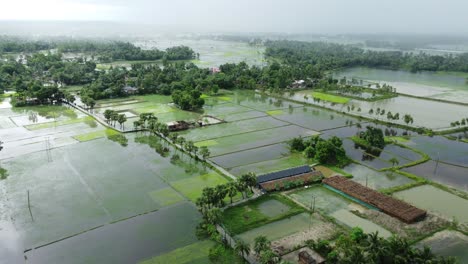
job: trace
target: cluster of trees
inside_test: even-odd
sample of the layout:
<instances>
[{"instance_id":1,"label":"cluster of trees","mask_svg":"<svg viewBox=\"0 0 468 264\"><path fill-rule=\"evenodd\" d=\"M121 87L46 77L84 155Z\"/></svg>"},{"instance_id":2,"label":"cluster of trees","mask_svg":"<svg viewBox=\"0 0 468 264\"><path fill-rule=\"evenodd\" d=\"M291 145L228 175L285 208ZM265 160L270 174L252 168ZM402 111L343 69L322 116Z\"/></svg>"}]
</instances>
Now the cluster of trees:
<instances>
[{"instance_id":1,"label":"cluster of trees","mask_svg":"<svg viewBox=\"0 0 468 264\"><path fill-rule=\"evenodd\" d=\"M399 51L377 51L365 50L355 46L321 42L311 42L289 41L270 41L265 44L267 48L265 52L265 56L279 59L288 64L299 64L303 66L312 65L317 67L321 70L330 70L345 67L361 66L372 67L381 67L393 69L405 69L413 72L426 70L427 71L455 71L468 72L468 53L457 55L450 54L445 56L437 55L431 55L424 53L406 53Z\"/></svg>"},{"instance_id":2,"label":"cluster of trees","mask_svg":"<svg viewBox=\"0 0 468 264\"><path fill-rule=\"evenodd\" d=\"M334 136L327 140L321 138L317 136L315 136L308 139L305 139L301 137L293 138L289 143L292 151L304 152L303 153L305 157L314 159L320 163L333 165L342 166L346 165L349 161L346 155L346 153L343 147L342 141L339 137Z\"/></svg>"},{"instance_id":3,"label":"cluster of trees","mask_svg":"<svg viewBox=\"0 0 468 264\"><path fill-rule=\"evenodd\" d=\"M247 173L238 178L237 181L219 185L215 187L205 187L202 192L202 195L196 201L197 208L201 212L203 221L197 226L197 237L204 238L208 237L217 242L222 243L225 247L229 247L226 237L223 237L217 230L216 226L222 222L222 212L220 208L224 207L226 197L229 197L232 205L232 198L234 197L240 192L244 199L249 188L252 193L252 188L257 185L257 178L255 174L251 173ZM243 257L244 257L250 253L250 246L242 240L237 239L234 248L237 253ZM220 250L223 251L223 248L216 247L210 250L209 256L211 260L216 261L221 254Z\"/></svg>"},{"instance_id":4,"label":"cluster of trees","mask_svg":"<svg viewBox=\"0 0 468 264\"><path fill-rule=\"evenodd\" d=\"M263 235L260 235L254 239L254 246L253 248L256 255L259 261L259 263L264 264L270 264L279 263L280 261L280 256L274 252L271 248L271 241L269 241L267 237Z\"/></svg>"},{"instance_id":5,"label":"cluster of trees","mask_svg":"<svg viewBox=\"0 0 468 264\"><path fill-rule=\"evenodd\" d=\"M55 45L49 41L41 40L34 41L32 40L27 40L22 38L7 36L0 36L0 53L10 53L31 52L35 52L43 50L47 50L55 48Z\"/></svg>"},{"instance_id":6,"label":"cluster of trees","mask_svg":"<svg viewBox=\"0 0 468 264\"><path fill-rule=\"evenodd\" d=\"M362 229L355 227L348 234L341 235L333 244L326 240L320 240L316 241L312 240L306 241L306 244L325 258L327 263L347 264L358 263L368 263L372 264L385 263L408 263L421 264L425 263L444 264L449 264L456 263L456 259L452 257L435 256L427 246L422 249L415 248L406 238L402 238L397 236L393 236L387 239L380 237L377 233L365 234Z\"/></svg>"},{"instance_id":7,"label":"cluster of trees","mask_svg":"<svg viewBox=\"0 0 468 264\"><path fill-rule=\"evenodd\" d=\"M97 57L100 62L109 62L117 60L158 60L162 59L167 60L185 60L194 59L196 56L195 52L190 48L186 46L178 46L169 48L164 51L156 49L145 50L132 44L133 43L118 41L97 41L76 40L72 41L67 41L61 42L56 45L58 50L61 52L74 52L91 53L93 57Z\"/></svg>"},{"instance_id":8,"label":"cluster of trees","mask_svg":"<svg viewBox=\"0 0 468 264\"><path fill-rule=\"evenodd\" d=\"M376 115L385 115L385 112L387 115L387 119L390 120L400 120L400 114L398 113L393 113L390 111L386 112L386 109L376 108L375 112L374 109L370 109L368 113L371 115L375 114ZM414 120L412 116L410 114L406 114L403 116L403 120L407 125L412 124L413 124Z\"/></svg>"},{"instance_id":9,"label":"cluster of trees","mask_svg":"<svg viewBox=\"0 0 468 264\"><path fill-rule=\"evenodd\" d=\"M105 118L107 123L110 124L115 127L115 123L118 122L120 126L121 129L124 129L124 124L127 120L127 116L126 118L125 114L119 114L117 111L108 109L106 110L105 110L103 114Z\"/></svg>"},{"instance_id":10,"label":"cluster of trees","mask_svg":"<svg viewBox=\"0 0 468 264\"><path fill-rule=\"evenodd\" d=\"M184 110L192 110L199 109L203 106L205 102L203 98L200 98L202 94L199 90L194 89L192 90L177 90L172 93L172 99L174 103Z\"/></svg>"},{"instance_id":11,"label":"cluster of trees","mask_svg":"<svg viewBox=\"0 0 468 264\"><path fill-rule=\"evenodd\" d=\"M366 131L362 131L358 133L358 137L367 143L366 145L376 148L383 149L385 146L385 142L384 135L382 129L373 127L371 126L366 126Z\"/></svg>"},{"instance_id":12,"label":"cluster of trees","mask_svg":"<svg viewBox=\"0 0 468 264\"><path fill-rule=\"evenodd\" d=\"M461 121L458 121L458 120L454 122L452 122L450 123L451 127L461 126L465 126L468 122L468 118L462 118Z\"/></svg>"}]
</instances>

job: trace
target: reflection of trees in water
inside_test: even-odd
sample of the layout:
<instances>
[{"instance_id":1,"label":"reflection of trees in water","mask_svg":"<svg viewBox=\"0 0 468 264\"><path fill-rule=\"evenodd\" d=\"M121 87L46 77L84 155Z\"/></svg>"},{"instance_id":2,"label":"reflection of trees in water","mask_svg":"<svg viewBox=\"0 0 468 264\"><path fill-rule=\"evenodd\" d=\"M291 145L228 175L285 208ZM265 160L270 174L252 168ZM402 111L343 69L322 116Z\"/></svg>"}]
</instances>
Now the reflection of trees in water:
<instances>
[{"instance_id":1,"label":"reflection of trees in water","mask_svg":"<svg viewBox=\"0 0 468 264\"><path fill-rule=\"evenodd\" d=\"M37 118L38 113L36 112L31 111L28 113L28 117L29 121L34 122L32 123L37 123L38 121L38 116Z\"/></svg>"},{"instance_id":2,"label":"reflection of trees in water","mask_svg":"<svg viewBox=\"0 0 468 264\"><path fill-rule=\"evenodd\" d=\"M375 148L370 148L364 147L360 145L355 143L354 146L355 149L360 149L364 151L361 160L364 161L373 161L376 157L380 157L382 150Z\"/></svg>"}]
</instances>

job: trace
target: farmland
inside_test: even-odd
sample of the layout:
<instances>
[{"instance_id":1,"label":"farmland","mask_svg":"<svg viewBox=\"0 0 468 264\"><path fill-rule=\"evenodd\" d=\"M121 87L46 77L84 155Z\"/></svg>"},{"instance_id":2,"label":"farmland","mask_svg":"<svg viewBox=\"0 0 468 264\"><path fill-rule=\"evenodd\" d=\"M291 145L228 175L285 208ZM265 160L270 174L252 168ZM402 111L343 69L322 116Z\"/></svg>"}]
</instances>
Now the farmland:
<instances>
[{"instance_id":1,"label":"farmland","mask_svg":"<svg viewBox=\"0 0 468 264\"><path fill-rule=\"evenodd\" d=\"M441 76L438 88L422 88L409 94L416 85L406 87L397 82L392 82L403 95L374 101L360 100L307 89L298 91L294 95L276 94L269 91L234 89L202 94L205 105L195 111L183 110L174 104L171 96L159 94L131 95L125 97L96 100L96 104L91 111L64 105L12 107L10 98L4 97L0 107L0 136L5 148L0 154L1 167L9 174L0 184L0 230L0 235L10 236L14 250L5 254L7 259L26 258L34 263L207 263L211 250L219 244L209 238L197 239L197 226L204 220L199 200L207 189L235 182L250 172L259 175L306 165L323 172L326 178L341 174L362 185L428 211L429 217L418 224L407 225L350 196L329 189L320 183L266 194L256 189L245 196L236 188L232 206L228 197L223 200L219 225L226 233L253 246L256 236L265 235L272 243L272 247L282 254L304 245L307 240L334 239L358 226L366 233L378 232L380 237L388 238L395 234L404 234L415 245L429 244L435 251L446 255L455 254L463 260L467 258L460 249L465 245L468 219L467 197L468 145L462 141L452 140L441 135L416 134L413 128L424 127L439 132L452 128L449 122L466 117L466 105L431 99L455 99L454 92L464 91L459 78L437 74L422 73L425 87ZM186 42L198 49L202 57L193 61L196 65L217 66L222 62L246 61L255 65L264 65L263 48L240 43L208 40L191 40ZM301 137L307 140L316 136L328 139L337 136L342 141L349 163L339 168L330 164L320 164L315 157L307 157L301 152L292 152L289 143L292 138ZM134 123L145 113L152 113L161 124L181 120L194 123L209 114L224 122L171 133L164 137ZM352 140L366 125L394 131L396 135L386 135L387 145L374 153ZM194 154L169 138L176 133L200 149L205 146L210 152L206 157ZM384 115L369 114L369 109L413 114L414 123L406 124L403 119L388 121ZM105 120L105 110L114 110L128 119L120 125ZM98 65L101 70L119 66L127 67L140 61L115 61ZM362 69L352 69L338 74L361 76ZM445 240L454 241L453 246L444 249L439 245ZM398 72L408 83L413 81L408 73ZM240 261L235 253L227 251L231 261ZM450 89L443 94L436 90L447 84ZM387 80L368 77L366 81L374 83ZM155 42L144 42L142 46L154 47ZM172 43L162 41L157 44L169 47ZM380 71L368 75L394 74ZM209 45L219 45L214 52ZM77 94L77 105L83 106ZM413 96L428 96L431 100ZM159 64L160 60L146 63ZM69 89L76 93L77 86Z\"/></svg>"}]
</instances>

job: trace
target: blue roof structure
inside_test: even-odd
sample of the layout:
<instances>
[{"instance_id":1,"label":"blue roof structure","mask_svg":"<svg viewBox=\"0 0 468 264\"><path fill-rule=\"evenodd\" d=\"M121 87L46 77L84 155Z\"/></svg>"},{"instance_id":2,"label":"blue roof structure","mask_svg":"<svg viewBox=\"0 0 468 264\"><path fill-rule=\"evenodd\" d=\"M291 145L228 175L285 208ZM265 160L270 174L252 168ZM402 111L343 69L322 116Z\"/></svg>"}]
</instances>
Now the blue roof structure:
<instances>
[{"instance_id":1,"label":"blue roof structure","mask_svg":"<svg viewBox=\"0 0 468 264\"><path fill-rule=\"evenodd\" d=\"M258 176L257 179L258 184L289 177L298 175L311 172L312 171L310 167L311 166L306 165L298 167L292 168L285 170L274 172Z\"/></svg>"}]
</instances>

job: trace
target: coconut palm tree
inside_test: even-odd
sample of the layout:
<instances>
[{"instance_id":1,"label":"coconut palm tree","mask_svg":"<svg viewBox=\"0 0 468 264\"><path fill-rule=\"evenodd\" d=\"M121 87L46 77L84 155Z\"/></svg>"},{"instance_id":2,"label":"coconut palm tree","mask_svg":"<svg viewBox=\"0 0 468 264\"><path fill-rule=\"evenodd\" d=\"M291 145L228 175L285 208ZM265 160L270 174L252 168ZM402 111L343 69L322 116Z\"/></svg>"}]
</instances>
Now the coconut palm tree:
<instances>
[{"instance_id":1,"label":"coconut palm tree","mask_svg":"<svg viewBox=\"0 0 468 264\"><path fill-rule=\"evenodd\" d=\"M257 255L260 255L261 252L267 249L271 246L271 242L268 240L266 236L261 235L261 236L256 237L254 240L254 250Z\"/></svg>"},{"instance_id":2,"label":"coconut palm tree","mask_svg":"<svg viewBox=\"0 0 468 264\"><path fill-rule=\"evenodd\" d=\"M122 130L123 127L123 125L127 120L127 119L125 115L126 114L119 114L117 120L117 121L119 124Z\"/></svg>"},{"instance_id":3,"label":"coconut palm tree","mask_svg":"<svg viewBox=\"0 0 468 264\"><path fill-rule=\"evenodd\" d=\"M233 196L234 198L237 194L238 190L235 182L229 182L226 184L227 194L230 198L230 202L232 205L233 201Z\"/></svg>"},{"instance_id":4,"label":"coconut palm tree","mask_svg":"<svg viewBox=\"0 0 468 264\"><path fill-rule=\"evenodd\" d=\"M236 239L235 245L234 248L236 252L240 255L245 258L250 252L250 248L249 244L244 241L240 239Z\"/></svg>"}]
</instances>

